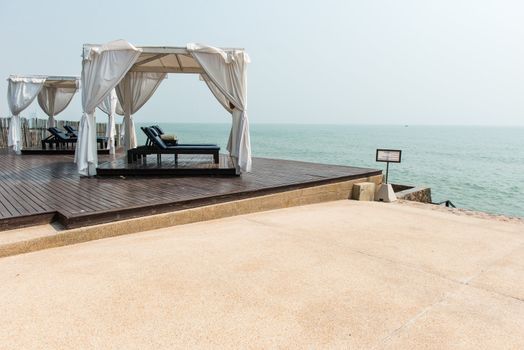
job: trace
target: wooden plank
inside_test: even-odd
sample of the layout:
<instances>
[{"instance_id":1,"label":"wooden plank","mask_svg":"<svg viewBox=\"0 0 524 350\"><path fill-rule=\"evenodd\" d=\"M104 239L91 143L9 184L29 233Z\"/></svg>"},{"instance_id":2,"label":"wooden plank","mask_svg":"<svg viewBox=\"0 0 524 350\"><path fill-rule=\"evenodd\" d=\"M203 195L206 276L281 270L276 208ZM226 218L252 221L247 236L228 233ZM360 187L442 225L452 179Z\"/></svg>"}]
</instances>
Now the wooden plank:
<instances>
[{"instance_id":1,"label":"wooden plank","mask_svg":"<svg viewBox=\"0 0 524 350\"><path fill-rule=\"evenodd\" d=\"M2 203L2 205L5 209L6 210L1 212L4 217L11 217L20 215L19 211L10 203L9 199L4 196L3 191L0 191L0 200Z\"/></svg>"}]
</instances>

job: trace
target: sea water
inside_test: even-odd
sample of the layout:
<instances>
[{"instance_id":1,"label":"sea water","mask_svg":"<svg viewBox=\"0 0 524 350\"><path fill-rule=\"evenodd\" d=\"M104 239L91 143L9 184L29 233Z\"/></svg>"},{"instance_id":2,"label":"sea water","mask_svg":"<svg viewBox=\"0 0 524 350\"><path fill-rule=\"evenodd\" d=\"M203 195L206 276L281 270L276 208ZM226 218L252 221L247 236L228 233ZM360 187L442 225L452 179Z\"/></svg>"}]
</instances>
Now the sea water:
<instances>
[{"instance_id":1,"label":"sea water","mask_svg":"<svg viewBox=\"0 0 524 350\"><path fill-rule=\"evenodd\" d=\"M449 200L458 207L498 214L524 217L524 127L425 126L378 126L344 125L250 124L252 156L372 168L385 170L385 163L375 163L376 148L402 149L402 162L398 164L391 163L389 169L389 183L431 187L434 202ZM217 143L225 151L230 128L229 124L160 124L166 132L173 133L184 143ZM144 143L145 137L138 127L144 124L137 123L139 143Z\"/></svg>"}]
</instances>

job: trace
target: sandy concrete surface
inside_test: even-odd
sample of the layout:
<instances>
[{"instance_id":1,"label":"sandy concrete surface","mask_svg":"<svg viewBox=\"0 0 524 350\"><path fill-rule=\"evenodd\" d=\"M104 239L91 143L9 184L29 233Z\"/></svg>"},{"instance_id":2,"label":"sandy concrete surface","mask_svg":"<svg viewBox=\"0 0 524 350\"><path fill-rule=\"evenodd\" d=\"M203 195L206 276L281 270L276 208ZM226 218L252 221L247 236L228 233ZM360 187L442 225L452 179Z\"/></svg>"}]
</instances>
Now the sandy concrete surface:
<instances>
[{"instance_id":1,"label":"sandy concrete surface","mask_svg":"<svg viewBox=\"0 0 524 350\"><path fill-rule=\"evenodd\" d=\"M0 259L0 349L186 349L190 348L423 349L524 349L524 224L450 213L421 206L349 201L345 200L258 213L132 234Z\"/></svg>"},{"instance_id":2,"label":"sandy concrete surface","mask_svg":"<svg viewBox=\"0 0 524 350\"><path fill-rule=\"evenodd\" d=\"M55 234L60 231L60 230L51 224L45 224L43 225L39 225L23 228L6 231L0 231L0 246L7 244L13 243L30 239L33 239L46 236Z\"/></svg>"}]
</instances>

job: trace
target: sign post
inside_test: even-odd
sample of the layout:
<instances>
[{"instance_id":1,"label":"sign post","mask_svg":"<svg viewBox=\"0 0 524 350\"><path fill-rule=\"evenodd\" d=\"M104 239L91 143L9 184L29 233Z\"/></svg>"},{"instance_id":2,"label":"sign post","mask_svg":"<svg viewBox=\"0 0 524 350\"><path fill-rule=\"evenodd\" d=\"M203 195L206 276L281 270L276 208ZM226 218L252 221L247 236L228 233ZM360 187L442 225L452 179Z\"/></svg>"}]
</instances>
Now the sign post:
<instances>
[{"instance_id":1,"label":"sign post","mask_svg":"<svg viewBox=\"0 0 524 350\"><path fill-rule=\"evenodd\" d=\"M385 162L387 163L386 174L386 179L385 183L388 183L388 179L389 165L390 162L395 163L400 163L401 161L401 155L402 151L400 150L384 149L377 149L376 152L376 161L379 162Z\"/></svg>"},{"instance_id":2,"label":"sign post","mask_svg":"<svg viewBox=\"0 0 524 350\"><path fill-rule=\"evenodd\" d=\"M396 196L390 183L389 185L388 183L389 163L400 163L402 151L401 150L385 149L376 149L376 162L386 162L386 172L385 183L380 186L377 192L375 200L387 202L391 202L396 200Z\"/></svg>"}]
</instances>

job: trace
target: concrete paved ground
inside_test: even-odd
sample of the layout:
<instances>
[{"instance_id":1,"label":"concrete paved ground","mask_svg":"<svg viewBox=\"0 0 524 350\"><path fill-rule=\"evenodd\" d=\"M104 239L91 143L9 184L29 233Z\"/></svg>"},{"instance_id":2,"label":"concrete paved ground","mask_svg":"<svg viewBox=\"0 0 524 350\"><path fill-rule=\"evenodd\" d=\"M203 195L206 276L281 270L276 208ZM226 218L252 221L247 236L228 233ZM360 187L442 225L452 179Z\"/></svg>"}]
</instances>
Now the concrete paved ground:
<instances>
[{"instance_id":1,"label":"concrete paved ground","mask_svg":"<svg viewBox=\"0 0 524 350\"><path fill-rule=\"evenodd\" d=\"M408 205L345 201L337 201L228 218L128 235L0 259L0 349L177 348L273 348L396 349L524 349L524 224L452 214Z\"/></svg>"}]
</instances>

